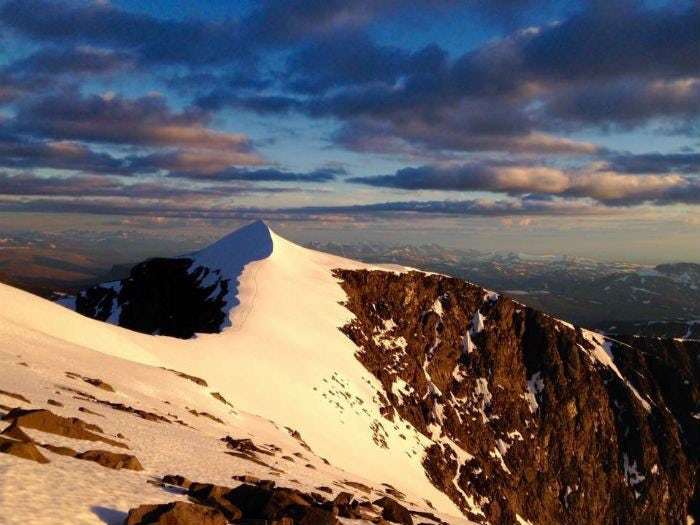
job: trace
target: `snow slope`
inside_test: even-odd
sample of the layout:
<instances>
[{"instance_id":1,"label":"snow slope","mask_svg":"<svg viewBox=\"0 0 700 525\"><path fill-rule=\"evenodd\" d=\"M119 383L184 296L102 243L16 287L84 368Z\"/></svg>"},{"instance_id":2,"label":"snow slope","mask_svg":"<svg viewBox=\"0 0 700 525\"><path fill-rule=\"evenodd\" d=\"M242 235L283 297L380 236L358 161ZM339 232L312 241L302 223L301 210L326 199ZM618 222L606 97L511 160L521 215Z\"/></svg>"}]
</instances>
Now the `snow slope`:
<instances>
[{"instance_id":1,"label":"snow slope","mask_svg":"<svg viewBox=\"0 0 700 525\"><path fill-rule=\"evenodd\" d=\"M190 256L237 282L228 300L230 325L218 334L199 335L189 340L145 335L83 317L68 309L0 284L0 389L28 396L32 407L46 406L48 397L58 398L56 385L85 389L95 388L64 376L67 371L101 379L114 386L116 393L99 392L99 396L163 414L171 413L196 428L147 421L100 406L90 407L108 418L79 413L80 418L99 424L109 432L126 434L132 449L146 469L144 473L118 472L48 453L52 463L46 466L0 454L0 507L5 513L3 523L60 523L68 515L73 523L119 523L128 507L148 501L170 501L174 496L144 482L147 477L177 472L193 479L231 485L230 475L248 472L267 478L267 468L223 454L219 438L226 434L277 444L283 451L304 453L312 467L286 465L278 483L311 487L341 480L357 480L376 488L387 482L407 495L407 500L427 510L427 499L444 515L460 516L458 508L427 480L420 460L429 441L398 419L395 425L383 424L387 449L376 445L376 423L389 423L380 415L377 400L383 386L353 357L357 348L338 330L352 315L340 304L346 297L330 271L335 268L359 269L371 266L300 247L276 235L262 223L255 223ZM65 407L49 407L56 413L73 416L80 402L62 394ZM172 369L205 379L209 386L204 388L157 367ZM284 430L284 426L299 431L313 452L313 456ZM191 408L222 418L224 424L190 414ZM232 409L210 396L217 391L236 407ZM17 407L18 401L0 395L0 404ZM467 523L463 519L451 517L449 523Z\"/></svg>"}]
</instances>

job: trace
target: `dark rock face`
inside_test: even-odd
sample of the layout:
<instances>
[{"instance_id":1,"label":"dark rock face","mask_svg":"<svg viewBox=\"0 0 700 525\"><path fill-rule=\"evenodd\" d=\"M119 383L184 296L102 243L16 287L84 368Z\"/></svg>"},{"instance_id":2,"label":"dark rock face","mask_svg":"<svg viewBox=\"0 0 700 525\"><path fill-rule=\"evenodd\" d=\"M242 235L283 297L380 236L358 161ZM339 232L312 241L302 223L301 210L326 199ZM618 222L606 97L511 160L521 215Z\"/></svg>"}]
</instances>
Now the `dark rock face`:
<instances>
[{"instance_id":1,"label":"dark rock face","mask_svg":"<svg viewBox=\"0 0 700 525\"><path fill-rule=\"evenodd\" d=\"M339 522L332 511L321 507L311 496L294 489L269 486L243 484L233 489L226 487L205 483L192 482L189 487L188 492L189 497L199 503L216 509L221 512L230 520L241 520L235 523L281 523L312 525L339 525Z\"/></svg>"},{"instance_id":2,"label":"dark rock face","mask_svg":"<svg viewBox=\"0 0 700 525\"><path fill-rule=\"evenodd\" d=\"M221 277L220 273L201 266L192 269L193 260L186 258L154 258L136 265L126 279L92 287L79 293L76 298L75 310L83 315L103 321L111 318L120 326L144 333L164 335L182 338L190 338L196 333L213 333L219 331L226 317L226 296L229 290L229 280Z\"/></svg>"},{"instance_id":3,"label":"dark rock face","mask_svg":"<svg viewBox=\"0 0 700 525\"><path fill-rule=\"evenodd\" d=\"M406 508L391 498L386 497L374 502L374 504L383 508L382 517L389 521L399 523L403 525L413 525L413 520L411 515Z\"/></svg>"},{"instance_id":4,"label":"dark rock face","mask_svg":"<svg viewBox=\"0 0 700 525\"><path fill-rule=\"evenodd\" d=\"M130 510L126 519L123 525L149 525L153 524L164 525L225 525L227 521L226 517L218 510L200 505L178 501L172 503L157 505L142 505L136 508Z\"/></svg>"},{"instance_id":5,"label":"dark rock face","mask_svg":"<svg viewBox=\"0 0 700 525\"><path fill-rule=\"evenodd\" d=\"M399 416L433 441L422 461L429 479L477 522L516 523L519 517L535 523L685 523L689 513L699 518L700 495L697 488L700 422L700 342L632 338L613 340L572 326L466 282L442 276L411 272L399 275L387 272L337 270L335 274L347 294L347 307L356 318L341 329L358 347L357 358L381 382L385 390L383 413L389 421Z\"/></svg>"}]
</instances>

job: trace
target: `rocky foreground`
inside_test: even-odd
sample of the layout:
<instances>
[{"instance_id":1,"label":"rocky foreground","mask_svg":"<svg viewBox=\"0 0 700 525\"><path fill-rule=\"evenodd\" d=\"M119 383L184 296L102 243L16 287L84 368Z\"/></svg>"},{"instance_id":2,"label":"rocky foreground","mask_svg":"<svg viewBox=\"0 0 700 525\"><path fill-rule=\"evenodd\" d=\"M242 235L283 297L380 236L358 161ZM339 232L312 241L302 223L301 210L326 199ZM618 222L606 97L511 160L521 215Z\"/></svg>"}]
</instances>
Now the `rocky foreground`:
<instances>
[{"instance_id":1,"label":"rocky foreground","mask_svg":"<svg viewBox=\"0 0 700 525\"><path fill-rule=\"evenodd\" d=\"M175 494L179 499L162 503L146 503L131 508L124 518L113 516L109 523L129 525L224 525L228 523L255 525L340 525L343 518L345 523L414 524L448 525L434 512L414 508L401 502L407 497L389 484L375 489L359 481L326 479L332 486L318 485L312 490L295 488L289 485L305 486L298 481L286 477L287 471L299 476L298 469L318 470L313 453L298 432L288 429L289 436L305 452L286 450L273 444L256 443L252 438L237 438L227 435L219 440L218 453L232 457L242 474L232 475L230 486L206 482L194 482L181 475L168 474L145 478L144 483L161 490L163 499ZM47 408L25 408L0 405L4 427L0 434L0 454L41 465L49 470L56 461L86 461L108 470L141 472L145 469L130 447L131 438L121 433L111 434L98 425L81 418L62 416ZM77 386L55 385L54 397L44 403L58 411L79 403L78 412L92 418L112 419L105 408L142 420L147 426L177 423L191 432L197 432L197 428L178 418L175 407L167 416L99 398L98 391L119 395L112 384L70 372L65 377L91 386L96 395ZM0 397L26 405L33 403L25 395L0 389ZM225 422L216 416L193 409L187 409L190 414L210 420L225 428ZM278 481L254 476L247 464L257 465L257 472L267 472L288 486L277 486ZM173 374L198 387L209 386L200 378L179 373ZM213 399L232 408L222 396L218 395ZM89 409L84 404L102 406L100 411ZM70 516L62 514L59 521L69 523ZM21 522L32 523L31 517L24 516ZM125 425L125 433L138 424ZM216 461L214 456L201 460ZM306 465L291 466L300 461ZM28 363L18 365L29 369ZM280 468L282 463L292 467ZM53 473L46 470L47 478Z\"/></svg>"}]
</instances>

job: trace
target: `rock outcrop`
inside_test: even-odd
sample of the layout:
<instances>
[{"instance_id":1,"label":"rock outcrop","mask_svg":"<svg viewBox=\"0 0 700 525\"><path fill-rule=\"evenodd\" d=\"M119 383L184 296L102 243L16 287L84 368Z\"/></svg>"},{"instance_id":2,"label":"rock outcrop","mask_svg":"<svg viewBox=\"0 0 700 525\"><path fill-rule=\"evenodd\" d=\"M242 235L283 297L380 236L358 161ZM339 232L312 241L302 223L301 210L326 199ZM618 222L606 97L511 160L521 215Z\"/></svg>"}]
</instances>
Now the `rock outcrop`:
<instances>
[{"instance_id":1,"label":"rock outcrop","mask_svg":"<svg viewBox=\"0 0 700 525\"><path fill-rule=\"evenodd\" d=\"M10 455L44 464L49 463L49 460L43 455L41 453L33 443L14 440L0 437L0 453L4 453Z\"/></svg>"},{"instance_id":2,"label":"rock outcrop","mask_svg":"<svg viewBox=\"0 0 700 525\"><path fill-rule=\"evenodd\" d=\"M81 419L73 417L69 418L57 415L46 409L28 409L14 408L1 419L24 428L33 429L48 433L76 439L91 441L99 441L117 447L128 448L125 444L101 435L102 431L97 425L87 423Z\"/></svg>"},{"instance_id":3,"label":"rock outcrop","mask_svg":"<svg viewBox=\"0 0 700 525\"><path fill-rule=\"evenodd\" d=\"M75 298L75 310L79 313L101 321L111 320L121 326L144 333L186 338L192 337L196 333L217 333L225 319L225 300L230 283L217 272L201 266L193 267L194 260L186 258L154 258L141 263L132 268L129 276L121 281L97 285L82 291Z\"/></svg>"},{"instance_id":4,"label":"rock outcrop","mask_svg":"<svg viewBox=\"0 0 700 525\"><path fill-rule=\"evenodd\" d=\"M399 416L432 441L423 462L430 480L477 522L503 523L530 520L534 523L618 523L623 516L626 523L685 523L688 513L698 516L698 488L699 376L700 342L631 338L615 340L575 327L469 283L440 275L339 270L335 272L348 296L346 305L356 318L341 329L358 346L357 358L385 386L384 414L389 421Z\"/></svg>"},{"instance_id":5,"label":"rock outcrop","mask_svg":"<svg viewBox=\"0 0 700 525\"><path fill-rule=\"evenodd\" d=\"M228 521L222 513L212 508L195 504L179 501L170 503L157 505L142 505L136 508L130 510L126 519L123 525L225 525Z\"/></svg>"},{"instance_id":6,"label":"rock outcrop","mask_svg":"<svg viewBox=\"0 0 700 525\"><path fill-rule=\"evenodd\" d=\"M128 454L123 454L102 450L89 450L74 456L79 459L95 462L104 467L117 470L124 469L138 471L143 470L143 467L135 456Z\"/></svg>"}]
</instances>

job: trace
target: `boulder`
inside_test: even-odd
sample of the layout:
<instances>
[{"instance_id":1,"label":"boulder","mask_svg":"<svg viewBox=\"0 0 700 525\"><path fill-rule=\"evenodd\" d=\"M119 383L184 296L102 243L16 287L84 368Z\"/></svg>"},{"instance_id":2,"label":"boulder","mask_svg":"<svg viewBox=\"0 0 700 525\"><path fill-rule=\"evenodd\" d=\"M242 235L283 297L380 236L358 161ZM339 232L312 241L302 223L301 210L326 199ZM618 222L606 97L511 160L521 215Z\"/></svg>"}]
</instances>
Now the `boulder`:
<instances>
[{"instance_id":1,"label":"boulder","mask_svg":"<svg viewBox=\"0 0 700 525\"><path fill-rule=\"evenodd\" d=\"M248 484L242 484L229 492L226 497L241 510L245 518L251 518L272 520L287 517L298 519L303 516L306 508L312 505L313 499L309 496L291 488L280 488L270 489Z\"/></svg>"},{"instance_id":2,"label":"boulder","mask_svg":"<svg viewBox=\"0 0 700 525\"><path fill-rule=\"evenodd\" d=\"M157 505L142 505L136 508L130 510L124 524L125 525L226 525L227 521L226 517L218 510L200 505L178 501L170 503Z\"/></svg>"},{"instance_id":3,"label":"boulder","mask_svg":"<svg viewBox=\"0 0 700 525\"><path fill-rule=\"evenodd\" d=\"M166 475L162 477L162 482L166 484L177 486L187 489L191 486L192 482L186 478L180 475Z\"/></svg>"},{"instance_id":4,"label":"boulder","mask_svg":"<svg viewBox=\"0 0 700 525\"><path fill-rule=\"evenodd\" d=\"M76 458L95 462L102 466L116 470L125 469L137 471L143 470L143 467L135 456L127 454L121 454L103 450L88 450L88 451L75 455Z\"/></svg>"},{"instance_id":5,"label":"boulder","mask_svg":"<svg viewBox=\"0 0 700 525\"><path fill-rule=\"evenodd\" d=\"M23 442L12 439L0 438L0 452L21 458L35 461L42 464L49 463L49 460L41 454L34 444L29 442Z\"/></svg>"},{"instance_id":6,"label":"boulder","mask_svg":"<svg viewBox=\"0 0 700 525\"><path fill-rule=\"evenodd\" d=\"M383 508L382 517L387 520L405 525L413 525L413 519L408 509L393 499L388 497L384 497L374 502L374 504Z\"/></svg>"},{"instance_id":7,"label":"boulder","mask_svg":"<svg viewBox=\"0 0 700 525\"><path fill-rule=\"evenodd\" d=\"M33 439L20 428L16 421L14 421L0 433L0 435L20 441L25 442L33 442Z\"/></svg>"},{"instance_id":8,"label":"boulder","mask_svg":"<svg viewBox=\"0 0 700 525\"><path fill-rule=\"evenodd\" d=\"M272 492L272 496L267 502L263 510L263 516L260 517L275 519L279 517L288 516L296 518L300 514L304 515L299 510L310 506L313 502L311 498L297 490L286 488L277 488Z\"/></svg>"},{"instance_id":9,"label":"boulder","mask_svg":"<svg viewBox=\"0 0 700 525\"><path fill-rule=\"evenodd\" d=\"M246 518L263 518L263 509L272 496L272 490L260 488L254 485L246 484L242 484L229 492L227 498L235 505L240 508Z\"/></svg>"},{"instance_id":10,"label":"boulder","mask_svg":"<svg viewBox=\"0 0 700 525\"><path fill-rule=\"evenodd\" d=\"M41 447L54 453L57 454L69 457L73 457L77 456L78 452L73 449L69 447L50 445L52 444L40 444Z\"/></svg>"},{"instance_id":11,"label":"boulder","mask_svg":"<svg viewBox=\"0 0 700 525\"><path fill-rule=\"evenodd\" d=\"M110 392L115 392L114 388L109 384L105 382L98 378L82 377L85 382L103 390Z\"/></svg>"},{"instance_id":12,"label":"boulder","mask_svg":"<svg viewBox=\"0 0 700 525\"><path fill-rule=\"evenodd\" d=\"M22 427L34 429L53 434L76 439L95 441L100 441L117 447L128 448L124 444L95 433L103 431L96 425L88 423L78 418L68 418L57 415L46 409L28 409L14 408L1 419L7 421L11 421Z\"/></svg>"},{"instance_id":13,"label":"boulder","mask_svg":"<svg viewBox=\"0 0 700 525\"><path fill-rule=\"evenodd\" d=\"M298 525L340 525L340 522L332 512L316 507L309 507L305 509L300 517L295 520Z\"/></svg>"},{"instance_id":14,"label":"boulder","mask_svg":"<svg viewBox=\"0 0 700 525\"><path fill-rule=\"evenodd\" d=\"M242 517L242 512L237 506L227 499L227 495L231 492L231 488L223 486L193 482L190 485L188 492L189 496L200 503L213 507L221 511L228 520L235 520Z\"/></svg>"},{"instance_id":15,"label":"boulder","mask_svg":"<svg viewBox=\"0 0 700 525\"><path fill-rule=\"evenodd\" d=\"M347 492L341 491L335 498L332 502L336 505L349 505L353 500L353 496L352 494Z\"/></svg>"}]
</instances>

